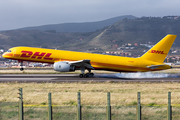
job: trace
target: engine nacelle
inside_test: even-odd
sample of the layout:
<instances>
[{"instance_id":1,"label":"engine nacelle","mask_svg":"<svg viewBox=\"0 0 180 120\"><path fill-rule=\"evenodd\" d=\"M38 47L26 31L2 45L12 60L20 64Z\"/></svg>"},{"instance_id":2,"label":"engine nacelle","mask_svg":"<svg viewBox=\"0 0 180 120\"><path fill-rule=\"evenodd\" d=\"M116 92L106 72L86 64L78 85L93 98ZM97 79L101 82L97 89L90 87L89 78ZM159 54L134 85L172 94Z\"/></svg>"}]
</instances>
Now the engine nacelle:
<instances>
[{"instance_id":1,"label":"engine nacelle","mask_svg":"<svg viewBox=\"0 0 180 120\"><path fill-rule=\"evenodd\" d=\"M66 62L58 62L54 63L54 70L57 71L62 72L66 72L75 71L75 66L70 65Z\"/></svg>"}]
</instances>

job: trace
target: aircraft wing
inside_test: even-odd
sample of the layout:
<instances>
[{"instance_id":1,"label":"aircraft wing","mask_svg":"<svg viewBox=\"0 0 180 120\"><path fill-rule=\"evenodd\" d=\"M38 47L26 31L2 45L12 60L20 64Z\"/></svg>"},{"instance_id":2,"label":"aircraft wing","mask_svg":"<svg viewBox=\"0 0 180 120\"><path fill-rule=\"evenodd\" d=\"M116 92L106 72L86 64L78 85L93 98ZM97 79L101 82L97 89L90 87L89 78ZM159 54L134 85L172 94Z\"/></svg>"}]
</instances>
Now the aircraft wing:
<instances>
[{"instance_id":1,"label":"aircraft wing","mask_svg":"<svg viewBox=\"0 0 180 120\"><path fill-rule=\"evenodd\" d=\"M90 60L82 60L78 61L73 61L71 62L72 61L68 62L71 66L72 65L79 67L83 66L89 69L94 69L91 65Z\"/></svg>"},{"instance_id":2,"label":"aircraft wing","mask_svg":"<svg viewBox=\"0 0 180 120\"><path fill-rule=\"evenodd\" d=\"M161 65L155 65L147 66L147 68L154 69L159 68L157 67L166 66L163 64L159 64Z\"/></svg>"}]
</instances>

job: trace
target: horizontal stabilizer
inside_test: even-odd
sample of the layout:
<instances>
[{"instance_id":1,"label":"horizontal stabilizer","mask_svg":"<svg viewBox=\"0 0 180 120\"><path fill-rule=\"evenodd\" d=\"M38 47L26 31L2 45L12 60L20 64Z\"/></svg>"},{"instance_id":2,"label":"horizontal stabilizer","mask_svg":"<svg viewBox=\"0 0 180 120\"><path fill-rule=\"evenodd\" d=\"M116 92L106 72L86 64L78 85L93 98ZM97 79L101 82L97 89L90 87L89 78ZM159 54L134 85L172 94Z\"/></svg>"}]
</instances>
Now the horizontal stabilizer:
<instances>
[{"instance_id":1,"label":"horizontal stabilizer","mask_svg":"<svg viewBox=\"0 0 180 120\"><path fill-rule=\"evenodd\" d=\"M156 69L160 67L164 66L166 65L162 64L160 65L155 65L147 66L147 68L149 68L153 70L154 69Z\"/></svg>"}]
</instances>

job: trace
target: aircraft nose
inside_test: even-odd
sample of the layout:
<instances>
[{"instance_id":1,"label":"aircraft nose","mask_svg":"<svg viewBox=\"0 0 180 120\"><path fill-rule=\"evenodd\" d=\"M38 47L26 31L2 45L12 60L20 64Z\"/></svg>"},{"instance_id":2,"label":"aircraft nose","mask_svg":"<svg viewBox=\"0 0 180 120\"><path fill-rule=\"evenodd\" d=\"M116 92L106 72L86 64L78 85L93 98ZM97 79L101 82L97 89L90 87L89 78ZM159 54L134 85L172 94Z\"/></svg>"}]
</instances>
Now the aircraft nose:
<instances>
[{"instance_id":1,"label":"aircraft nose","mask_svg":"<svg viewBox=\"0 0 180 120\"><path fill-rule=\"evenodd\" d=\"M5 53L3 53L2 57L5 58Z\"/></svg>"},{"instance_id":2,"label":"aircraft nose","mask_svg":"<svg viewBox=\"0 0 180 120\"><path fill-rule=\"evenodd\" d=\"M3 53L2 57L7 58L14 56L12 55L14 54L10 53L4 52L6 53Z\"/></svg>"}]
</instances>

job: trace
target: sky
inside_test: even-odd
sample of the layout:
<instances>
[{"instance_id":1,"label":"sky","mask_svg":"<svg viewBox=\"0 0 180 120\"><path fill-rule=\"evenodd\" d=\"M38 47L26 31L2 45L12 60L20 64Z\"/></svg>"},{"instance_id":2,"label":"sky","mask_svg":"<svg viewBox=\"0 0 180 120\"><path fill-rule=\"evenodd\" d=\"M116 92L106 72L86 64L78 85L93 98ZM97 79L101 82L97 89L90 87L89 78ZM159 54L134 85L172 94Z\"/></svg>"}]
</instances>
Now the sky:
<instances>
[{"instance_id":1,"label":"sky","mask_svg":"<svg viewBox=\"0 0 180 120\"><path fill-rule=\"evenodd\" d=\"M180 12L180 0L0 0L0 30L8 30L20 28L33 26L37 26L51 24L82 22L88 22L99 21L107 19L114 17L125 15L132 15L138 17L146 16L159 17L170 15L180 15L179 10Z\"/></svg>"}]
</instances>

